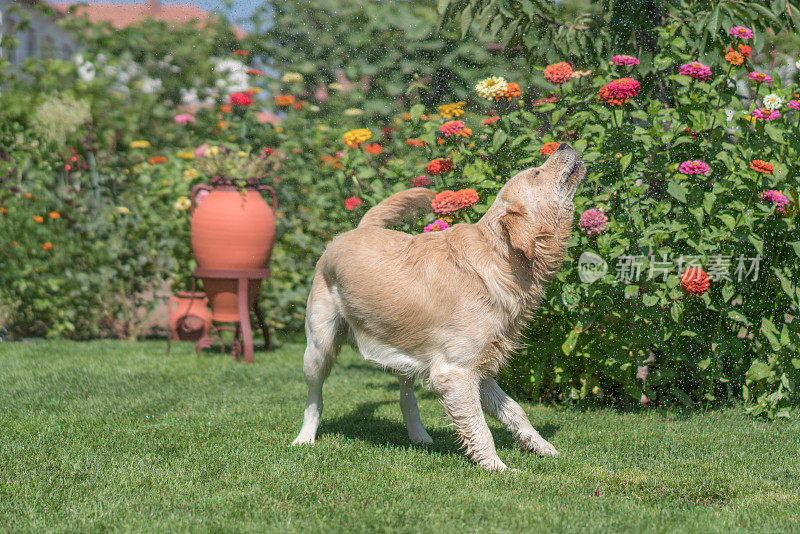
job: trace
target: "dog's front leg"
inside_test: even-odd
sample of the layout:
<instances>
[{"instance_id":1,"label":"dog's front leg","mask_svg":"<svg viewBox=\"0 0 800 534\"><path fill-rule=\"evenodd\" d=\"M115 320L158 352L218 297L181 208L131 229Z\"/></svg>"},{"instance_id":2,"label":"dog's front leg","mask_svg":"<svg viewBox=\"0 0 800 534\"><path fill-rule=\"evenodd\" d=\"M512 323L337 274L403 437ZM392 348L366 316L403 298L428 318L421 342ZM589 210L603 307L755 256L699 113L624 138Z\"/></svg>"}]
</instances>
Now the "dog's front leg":
<instances>
[{"instance_id":1,"label":"dog's front leg","mask_svg":"<svg viewBox=\"0 0 800 534\"><path fill-rule=\"evenodd\" d=\"M481 467L490 470L504 471L508 469L497 454L493 438L484 417L480 401L480 384L479 379L474 373L449 365L445 365L431 370L429 381L430 389L439 396L447 413L464 445L467 455Z\"/></svg>"},{"instance_id":2,"label":"dog's front leg","mask_svg":"<svg viewBox=\"0 0 800 534\"><path fill-rule=\"evenodd\" d=\"M559 455L556 449L535 430L529 421L522 407L506 394L492 378L486 378L481 382L480 391L481 400L485 410L504 425L510 433L528 449L542 456L555 457Z\"/></svg>"}]
</instances>

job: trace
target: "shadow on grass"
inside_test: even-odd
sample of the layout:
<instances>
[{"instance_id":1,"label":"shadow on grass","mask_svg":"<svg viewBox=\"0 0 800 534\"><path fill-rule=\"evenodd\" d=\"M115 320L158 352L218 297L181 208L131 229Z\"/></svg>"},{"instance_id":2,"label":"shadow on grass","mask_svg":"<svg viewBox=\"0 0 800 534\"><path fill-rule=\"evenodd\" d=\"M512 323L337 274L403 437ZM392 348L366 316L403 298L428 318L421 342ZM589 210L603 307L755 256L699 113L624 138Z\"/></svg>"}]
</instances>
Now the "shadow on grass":
<instances>
[{"instance_id":1,"label":"shadow on grass","mask_svg":"<svg viewBox=\"0 0 800 534\"><path fill-rule=\"evenodd\" d=\"M405 426L402 422L379 417L374 414L378 408L386 404L394 404L393 400L361 403L357 408L346 415L328 420L322 420L318 435L333 434L382 446L389 445L404 447L411 446ZM450 431L438 429L427 429L434 442L431 446L424 447L427 452L443 455L463 454L454 431ZM518 446L512 436L502 427L490 423L490 425L497 449L505 449ZM560 426L552 424L546 424L536 428L545 439L550 440Z\"/></svg>"}]
</instances>

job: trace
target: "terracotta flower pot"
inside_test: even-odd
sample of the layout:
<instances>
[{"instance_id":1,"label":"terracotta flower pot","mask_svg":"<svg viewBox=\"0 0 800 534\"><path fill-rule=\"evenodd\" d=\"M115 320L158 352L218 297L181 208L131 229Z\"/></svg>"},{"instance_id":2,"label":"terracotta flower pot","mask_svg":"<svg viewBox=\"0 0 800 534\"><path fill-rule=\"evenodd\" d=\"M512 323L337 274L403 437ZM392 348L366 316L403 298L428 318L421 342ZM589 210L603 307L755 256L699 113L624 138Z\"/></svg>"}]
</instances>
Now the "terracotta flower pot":
<instances>
[{"instance_id":1,"label":"terracotta flower pot","mask_svg":"<svg viewBox=\"0 0 800 534\"><path fill-rule=\"evenodd\" d=\"M208 307L208 300L203 292L180 292L168 299L168 310L171 334L169 339L185 341L196 341L208 333L211 324L212 314Z\"/></svg>"},{"instance_id":2,"label":"terracotta flower pot","mask_svg":"<svg viewBox=\"0 0 800 534\"><path fill-rule=\"evenodd\" d=\"M197 185L192 192L191 225L191 246L199 268L230 270L238 269L264 269L268 266L275 235L275 218L276 198L274 190L268 186L248 186L244 192L227 182L219 180L209 185ZM239 320L236 289L236 280L204 278L204 288L210 302L214 321L231 322ZM251 280L248 287L248 304L252 307L260 286L260 280ZM259 193L264 190L269 191L272 197L272 210ZM209 191L208 196L200 203L195 202L200 191Z\"/></svg>"}]
</instances>

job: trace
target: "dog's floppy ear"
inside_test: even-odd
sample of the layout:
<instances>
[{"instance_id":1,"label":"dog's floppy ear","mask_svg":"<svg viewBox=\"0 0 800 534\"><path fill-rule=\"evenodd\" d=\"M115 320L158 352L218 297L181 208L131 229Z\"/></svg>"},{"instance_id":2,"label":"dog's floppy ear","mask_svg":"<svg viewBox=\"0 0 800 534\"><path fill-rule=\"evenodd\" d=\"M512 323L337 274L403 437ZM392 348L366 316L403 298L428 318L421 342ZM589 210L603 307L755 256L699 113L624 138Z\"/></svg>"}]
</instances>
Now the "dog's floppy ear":
<instances>
[{"instance_id":1,"label":"dog's floppy ear","mask_svg":"<svg viewBox=\"0 0 800 534\"><path fill-rule=\"evenodd\" d=\"M515 203L508 206L505 214L499 218L508 235L511 246L516 249L524 253L528 260L533 260L535 253L537 232L530 215L524 206L518 203Z\"/></svg>"}]
</instances>

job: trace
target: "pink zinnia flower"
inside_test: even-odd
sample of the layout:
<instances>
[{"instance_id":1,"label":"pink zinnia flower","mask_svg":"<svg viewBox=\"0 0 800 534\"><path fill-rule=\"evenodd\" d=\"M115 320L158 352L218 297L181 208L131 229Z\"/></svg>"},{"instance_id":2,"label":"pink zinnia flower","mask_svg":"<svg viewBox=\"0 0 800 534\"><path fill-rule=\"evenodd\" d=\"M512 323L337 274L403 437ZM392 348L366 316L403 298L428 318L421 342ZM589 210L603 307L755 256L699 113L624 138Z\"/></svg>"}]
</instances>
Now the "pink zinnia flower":
<instances>
[{"instance_id":1,"label":"pink zinnia flower","mask_svg":"<svg viewBox=\"0 0 800 534\"><path fill-rule=\"evenodd\" d=\"M602 211L596 208L592 208L585 211L581 216L579 222L580 229L588 236L595 236L604 233L607 229L608 219Z\"/></svg>"},{"instance_id":2,"label":"pink zinnia flower","mask_svg":"<svg viewBox=\"0 0 800 534\"><path fill-rule=\"evenodd\" d=\"M200 145L194 150L194 152L195 156L199 158L200 157L204 157L206 152L210 146L208 143L204 143Z\"/></svg>"},{"instance_id":3,"label":"pink zinnia flower","mask_svg":"<svg viewBox=\"0 0 800 534\"><path fill-rule=\"evenodd\" d=\"M733 36L737 37L741 39L749 39L753 38L753 34L752 30L746 27L742 26L735 26L730 30L729 34Z\"/></svg>"},{"instance_id":4,"label":"pink zinnia flower","mask_svg":"<svg viewBox=\"0 0 800 534\"><path fill-rule=\"evenodd\" d=\"M345 200L345 209L349 211L351 211L362 204L362 200L360 198L356 197L350 197Z\"/></svg>"},{"instance_id":5,"label":"pink zinnia flower","mask_svg":"<svg viewBox=\"0 0 800 534\"><path fill-rule=\"evenodd\" d=\"M769 75L754 71L749 73L748 77L750 80L754 80L760 83L771 83L774 79Z\"/></svg>"},{"instance_id":6,"label":"pink zinnia flower","mask_svg":"<svg viewBox=\"0 0 800 534\"><path fill-rule=\"evenodd\" d=\"M424 232L432 232L441 231L449 228L449 224L442 220L437 220L424 227Z\"/></svg>"},{"instance_id":7,"label":"pink zinnia flower","mask_svg":"<svg viewBox=\"0 0 800 534\"><path fill-rule=\"evenodd\" d=\"M752 116L757 119L770 120L774 120L779 118L780 114L778 110L773 110L766 108L758 108L752 112Z\"/></svg>"},{"instance_id":8,"label":"pink zinnia flower","mask_svg":"<svg viewBox=\"0 0 800 534\"><path fill-rule=\"evenodd\" d=\"M709 165L702 161L698 160L687 160L681 164L679 168L679 172L686 175L697 174L707 175L710 173L710 169Z\"/></svg>"},{"instance_id":9,"label":"pink zinnia flower","mask_svg":"<svg viewBox=\"0 0 800 534\"><path fill-rule=\"evenodd\" d=\"M598 94L598 100L608 103L611 107L627 103L629 99L637 96L641 90L641 86L639 82L631 78L625 78L614 80L599 89Z\"/></svg>"},{"instance_id":10,"label":"pink zinnia flower","mask_svg":"<svg viewBox=\"0 0 800 534\"><path fill-rule=\"evenodd\" d=\"M185 114L180 114L174 117L174 121L178 124L184 125L190 122L195 122L195 117L192 115L187 113Z\"/></svg>"},{"instance_id":11,"label":"pink zinnia flower","mask_svg":"<svg viewBox=\"0 0 800 534\"><path fill-rule=\"evenodd\" d=\"M426 187L432 184L431 180L428 176L424 175L420 175L412 180L412 187Z\"/></svg>"},{"instance_id":12,"label":"pink zinnia flower","mask_svg":"<svg viewBox=\"0 0 800 534\"><path fill-rule=\"evenodd\" d=\"M611 62L616 65L623 66L621 65L632 66L639 65L640 61L636 58L632 56L626 55L616 55L612 57Z\"/></svg>"},{"instance_id":13,"label":"pink zinnia flower","mask_svg":"<svg viewBox=\"0 0 800 534\"><path fill-rule=\"evenodd\" d=\"M439 131L443 136L448 137L452 135L456 134L464 130L465 126L464 122L460 120L453 120L443 123L439 129Z\"/></svg>"},{"instance_id":14,"label":"pink zinnia flower","mask_svg":"<svg viewBox=\"0 0 800 534\"><path fill-rule=\"evenodd\" d=\"M698 62L691 62L693 63L682 64L679 70L679 74L691 77L701 81L705 81L712 76L712 70L707 66Z\"/></svg>"},{"instance_id":15,"label":"pink zinnia flower","mask_svg":"<svg viewBox=\"0 0 800 534\"><path fill-rule=\"evenodd\" d=\"M789 199L780 191L776 190L768 190L760 193L760 198L764 203L773 205L775 208L775 212L779 214L783 214L790 203Z\"/></svg>"},{"instance_id":16,"label":"pink zinnia flower","mask_svg":"<svg viewBox=\"0 0 800 534\"><path fill-rule=\"evenodd\" d=\"M791 100L787 103L787 107L788 107L795 110L800 111L800 101L796 100Z\"/></svg>"}]
</instances>

